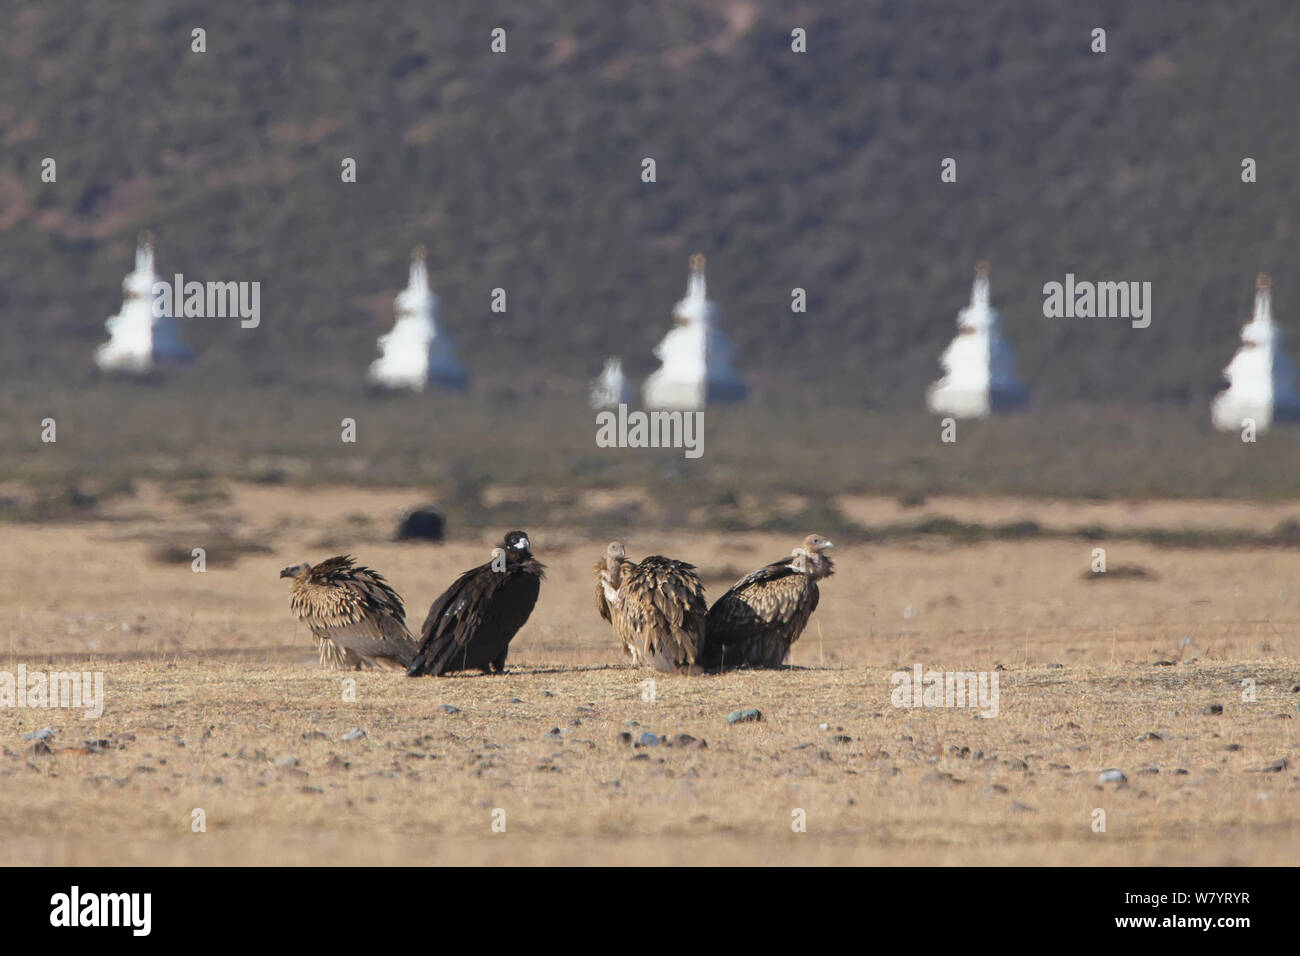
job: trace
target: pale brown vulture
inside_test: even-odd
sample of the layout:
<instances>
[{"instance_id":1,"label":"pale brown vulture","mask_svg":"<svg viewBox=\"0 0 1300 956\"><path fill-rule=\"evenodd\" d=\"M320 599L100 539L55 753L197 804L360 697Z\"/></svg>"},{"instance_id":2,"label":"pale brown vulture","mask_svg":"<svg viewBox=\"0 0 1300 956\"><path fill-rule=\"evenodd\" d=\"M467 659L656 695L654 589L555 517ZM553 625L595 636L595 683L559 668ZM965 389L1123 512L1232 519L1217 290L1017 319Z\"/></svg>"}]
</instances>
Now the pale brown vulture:
<instances>
[{"instance_id":1,"label":"pale brown vulture","mask_svg":"<svg viewBox=\"0 0 1300 956\"><path fill-rule=\"evenodd\" d=\"M504 671L510 641L527 620L536 604L545 567L532 556L528 536L524 531L511 531L493 552L491 561L465 572L433 603L422 629L420 647L408 670L409 676L440 675L455 671L477 669L487 672Z\"/></svg>"},{"instance_id":2,"label":"pale brown vulture","mask_svg":"<svg viewBox=\"0 0 1300 956\"><path fill-rule=\"evenodd\" d=\"M819 602L818 581L833 574L832 560L826 553L834 545L819 534L810 534L790 557L755 570L732 586L709 610L707 620L707 638L702 663L709 670L745 667L779 668L788 660L791 645L798 639Z\"/></svg>"},{"instance_id":3,"label":"pale brown vulture","mask_svg":"<svg viewBox=\"0 0 1300 956\"><path fill-rule=\"evenodd\" d=\"M331 557L315 565L303 563L285 568L280 572L280 578L291 577L290 606L294 614L307 624L320 653L321 664L332 669L395 668L408 666L416 651L416 645L406 626L404 609L401 599L381 575L369 568L356 565L350 555Z\"/></svg>"},{"instance_id":4,"label":"pale brown vulture","mask_svg":"<svg viewBox=\"0 0 1300 956\"><path fill-rule=\"evenodd\" d=\"M697 670L696 662L703 645L707 606L702 585L693 565L655 555L634 563L627 559L622 543L614 542L607 547L605 558L596 565L597 612L610 623L634 663L670 673L690 673Z\"/></svg>"}]
</instances>

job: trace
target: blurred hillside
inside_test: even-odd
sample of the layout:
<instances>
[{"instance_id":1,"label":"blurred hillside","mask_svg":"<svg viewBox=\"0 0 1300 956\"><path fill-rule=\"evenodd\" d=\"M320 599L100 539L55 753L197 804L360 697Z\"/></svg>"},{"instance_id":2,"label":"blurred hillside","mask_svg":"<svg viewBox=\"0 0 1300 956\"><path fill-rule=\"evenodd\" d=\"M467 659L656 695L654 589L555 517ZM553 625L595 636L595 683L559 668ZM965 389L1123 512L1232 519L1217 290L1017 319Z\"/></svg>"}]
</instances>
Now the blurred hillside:
<instances>
[{"instance_id":1,"label":"blurred hillside","mask_svg":"<svg viewBox=\"0 0 1300 956\"><path fill-rule=\"evenodd\" d=\"M243 331L235 320L189 320L184 331L200 355L190 379L201 386L359 387L416 242L426 243L445 319L481 392L573 394L615 353L639 379L684 287L687 254L701 248L741 368L769 399L801 389L807 403L918 408L979 257L994 262L993 292L1035 401L1193 402L1198 419L1231 354L1260 269L1275 273L1277 317L1300 349L1300 263L1295 255L1300 155L1293 114L1300 83L1300 12L1292 1L1096 3L684 0L622 5L590 0L510 2L193 4L163 0L94 4L51 0L0 10L0 374L38 394L85 380L106 317L116 311L138 229L155 230L163 275L262 282L262 327ZM1041 286L1069 272L1083 278L1152 281L1155 319L1145 331L1118 320L1044 320ZM942 157L958 159L958 183L939 183ZM1242 157L1259 161L1258 184L1240 183ZM808 289L808 314L789 311L792 287ZM1108 53L1088 51L1094 26L1108 29ZM808 30L808 54L789 51L793 26ZM507 29L508 53L490 54L490 30ZM39 182L44 156L58 160L58 184ZM357 159L359 183L340 182L342 157ZM207 53L190 53L190 29L207 29ZM639 181L645 156L658 161L658 183ZM488 310L496 286L510 296L504 316Z\"/></svg>"}]
</instances>

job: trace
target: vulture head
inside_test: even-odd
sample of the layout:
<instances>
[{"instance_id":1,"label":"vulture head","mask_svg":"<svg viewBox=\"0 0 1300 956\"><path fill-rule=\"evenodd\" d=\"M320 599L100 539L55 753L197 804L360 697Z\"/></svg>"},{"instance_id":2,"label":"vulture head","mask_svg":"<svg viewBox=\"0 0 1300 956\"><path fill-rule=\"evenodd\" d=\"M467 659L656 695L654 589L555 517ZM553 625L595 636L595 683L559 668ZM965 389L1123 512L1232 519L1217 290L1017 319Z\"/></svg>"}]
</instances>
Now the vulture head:
<instances>
[{"instance_id":1,"label":"vulture head","mask_svg":"<svg viewBox=\"0 0 1300 956\"><path fill-rule=\"evenodd\" d=\"M287 567L281 570L279 574L279 578L288 578L297 579L310 573L312 566L306 562L301 563Z\"/></svg>"},{"instance_id":2,"label":"vulture head","mask_svg":"<svg viewBox=\"0 0 1300 956\"><path fill-rule=\"evenodd\" d=\"M834 546L832 542L820 535L814 533L807 536L804 541L803 546L810 554L819 554L827 550L833 550Z\"/></svg>"},{"instance_id":3,"label":"vulture head","mask_svg":"<svg viewBox=\"0 0 1300 956\"><path fill-rule=\"evenodd\" d=\"M527 533L521 530L515 530L507 533L500 544L492 550L492 558L494 562L504 555L504 563L511 568L515 568L533 559L530 549L531 544Z\"/></svg>"},{"instance_id":4,"label":"vulture head","mask_svg":"<svg viewBox=\"0 0 1300 956\"><path fill-rule=\"evenodd\" d=\"M622 563L626 558L625 546L620 541L613 541L606 548L604 559L604 567L611 585L615 589L619 588L621 573Z\"/></svg>"},{"instance_id":5,"label":"vulture head","mask_svg":"<svg viewBox=\"0 0 1300 956\"><path fill-rule=\"evenodd\" d=\"M621 561L625 558L626 554L624 545L618 541L611 541L606 549L605 556L606 564L612 569Z\"/></svg>"},{"instance_id":6,"label":"vulture head","mask_svg":"<svg viewBox=\"0 0 1300 956\"><path fill-rule=\"evenodd\" d=\"M516 530L506 533L501 546L507 555L513 554L525 558L530 556L530 542L526 531Z\"/></svg>"},{"instance_id":7,"label":"vulture head","mask_svg":"<svg viewBox=\"0 0 1300 956\"><path fill-rule=\"evenodd\" d=\"M833 543L821 535L813 533L807 536L801 546L793 550L794 561L791 563L800 571L809 575L816 579L828 576L833 573L833 564L826 552L834 549Z\"/></svg>"}]
</instances>

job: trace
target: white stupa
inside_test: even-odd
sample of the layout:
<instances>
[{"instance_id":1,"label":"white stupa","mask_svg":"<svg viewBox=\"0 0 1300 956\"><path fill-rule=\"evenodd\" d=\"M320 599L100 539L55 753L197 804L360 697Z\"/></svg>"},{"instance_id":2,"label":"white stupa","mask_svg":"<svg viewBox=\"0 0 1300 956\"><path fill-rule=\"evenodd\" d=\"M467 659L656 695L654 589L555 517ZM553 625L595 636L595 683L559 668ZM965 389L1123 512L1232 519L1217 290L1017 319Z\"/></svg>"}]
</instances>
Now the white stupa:
<instances>
[{"instance_id":1,"label":"white stupa","mask_svg":"<svg viewBox=\"0 0 1300 956\"><path fill-rule=\"evenodd\" d=\"M621 360L615 357L610 357L606 361L601 375L590 384L590 404L593 409L615 408L621 404L631 404L634 399L634 393L622 369Z\"/></svg>"},{"instance_id":2,"label":"white stupa","mask_svg":"<svg viewBox=\"0 0 1300 956\"><path fill-rule=\"evenodd\" d=\"M947 374L927 390L927 405L932 413L963 418L982 417L1023 403L1027 396L1026 389L1015 376L1013 354L1001 334L1001 315L990 304L988 263L981 263L977 266L970 305L958 314L958 333L939 360Z\"/></svg>"},{"instance_id":3,"label":"white stupa","mask_svg":"<svg viewBox=\"0 0 1300 956\"><path fill-rule=\"evenodd\" d=\"M1266 431L1275 420L1295 420L1300 418L1300 397L1296 393L1296 370L1281 349L1279 329L1273 323L1271 307L1271 281L1265 273L1258 275L1253 317L1242 327L1240 347L1223 373L1230 386L1214 398L1211 410L1214 428L1227 431L1240 431L1245 419L1253 419L1257 431Z\"/></svg>"},{"instance_id":4,"label":"white stupa","mask_svg":"<svg viewBox=\"0 0 1300 956\"><path fill-rule=\"evenodd\" d=\"M395 299L395 324L392 330L378 338L380 357L370 366L367 377L370 382L383 388L422 391L428 383L455 389L464 388L469 380L456 358L454 345L448 335L439 328L440 298L430 290L423 245L413 249L408 286Z\"/></svg>"},{"instance_id":5,"label":"white stupa","mask_svg":"<svg viewBox=\"0 0 1300 956\"><path fill-rule=\"evenodd\" d=\"M649 376L644 387L644 402L647 407L692 410L702 408L708 403L741 401L747 394L747 387L731 366L732 347L717 326L717 308L706 296L705 259L701 253L691 256L687 295L674 306L673 316L675 325L654 350L662 366Z\"/></svg>"},{"instance_id":6,"label":"white stupa","mask_svg":"<svg viewBox=\"0 0 1300 956\"><path fill-rule=\"evenodd\" d=\"M140 234L137 246L135 268L123 281L124 300L120 312L105 321L111 339L96 350L93 360L101 370L120 373L143 374L149 372L156 362L187 362L192 356L181 340L176 320L171 317L168 298L164 296L158 300L159 315L155 315L154 285L158 278L155 273L152 237L148 232Z\"/></svg>"}]
</instances>

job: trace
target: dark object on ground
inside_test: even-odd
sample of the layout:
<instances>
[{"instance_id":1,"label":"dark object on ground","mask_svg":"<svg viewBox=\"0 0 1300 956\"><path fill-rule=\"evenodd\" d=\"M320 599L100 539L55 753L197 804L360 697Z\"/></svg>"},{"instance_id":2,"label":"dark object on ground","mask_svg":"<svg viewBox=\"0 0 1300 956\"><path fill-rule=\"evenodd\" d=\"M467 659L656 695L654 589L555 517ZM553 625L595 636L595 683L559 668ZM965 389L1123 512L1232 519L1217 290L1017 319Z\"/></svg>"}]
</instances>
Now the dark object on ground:
<instances>
[{"instance_id":1,"label":"dark object on ground","mask_svg":"<svg viewBox=\"0 0 1300 956\"><path fill-rule=\"evenodd\" d=\"M445 536L445 524L443 516L437 511L430 507L411 509L404 513L400 521L396 536L397 541L422 540L441 542Z\"/></svg>"}]
</instances>

